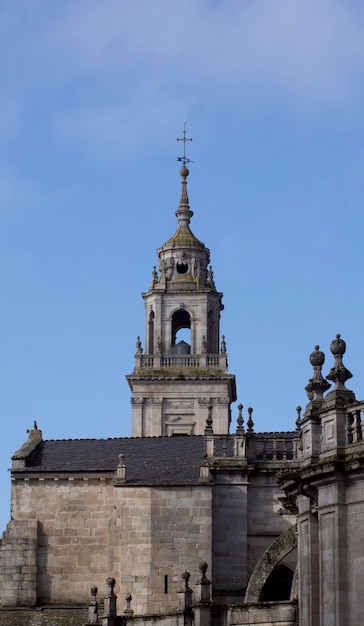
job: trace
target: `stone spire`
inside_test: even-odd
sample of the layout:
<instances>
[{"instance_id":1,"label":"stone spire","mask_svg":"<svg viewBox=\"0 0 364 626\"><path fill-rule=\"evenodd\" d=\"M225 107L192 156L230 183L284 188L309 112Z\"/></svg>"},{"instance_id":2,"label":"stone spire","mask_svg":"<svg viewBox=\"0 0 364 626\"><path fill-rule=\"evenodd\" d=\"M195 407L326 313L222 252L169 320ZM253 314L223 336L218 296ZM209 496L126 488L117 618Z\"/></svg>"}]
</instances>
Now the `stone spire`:
<instances>
[{"instance_id":1,"label":"stone spire","mask_svg":"<svg viewBox=\"0 0 364 626\"><path fill-rule=\"evenodd\" d=\"M333 389L326 397L326 401L329 405L334 404L350 404L355 400L355 396L353 392L345 387L345 382L352 377L352 373L343 365L343 356L346 351L346 343L338 333L330 345L330 350L334 357L334 365L330 370L327 379L332 381L336 384Z\"/></svg>"},{"instance_id":2,"label":"stone spire","mask_svg":"<svg viewBox=\"0 0 364 626\"><path fill-rule=\"evenodd\" d=\"M330 384L327 381L322 375L322 367L325 361L325 354L320 350L318 345L316 345L313 352L310 355L309 359L314 371L313 377L309 381L305 388L308 397L311 402L323 402L323 394L326 390L330 388Z\"/></svg>"},{"instance_id":3,"label":"stone spire","mask_svg":"<svg viewBox=\"0 0 364 626\"><path fill-rule=\"evenodd\" d=\"M189 174L188 168L184 166L180 169L181 185L182 185L178 209L175 212L178 222L178 226L176 231L173 235L158 251L158 257L163 259L165 255L160 254L168 250L170 252L171 245L186 248L186 255L190 256L189 252L195 250L195 254L197 253L200 263L204 265L205 281L207 278L207 268L210 258L210 254L208 249L204 245L192 232L189 225L190 221L194 214L190 209L187 188L187 178ZM191 265L190 269L193 273L196 268ZM201 251L203 254L201 257Z\"/></svg>"},{"instance_id":4,"label":"stone spire","mask_svg":"<svg viewBox=\"0 0 364 626\"><path fill-rule=\"evenodd\" d=\"M300 435L300 442L298 447L302 455L302 460L304 464L309 464L316 461L319 457L321 450L322 429L321 422L321 413L325 405L324 392L330 388L330 384L322 375L322 367L325 361L325 354L320 350L317 344L309 357L310 364L313 368L313 376L309 380L305 388L309 400L301 420L301 409L297 410L297 416L296 425Z\"/></svg>"},{"instance_id":5,"label":"stone spire","mask_svg":"<svg viewBox=\"0 0 364 626\"><path fill-rule=\"evenodd\" d=\"M175 213L178 219L179 224L185 222L190 223L190 219L193 215L193 212L190 210L187 189L187 178L189 175L189 171L187 167L183 166L180 170L180 175L182 179L181 186L182 184L179 206L178 210Z\"/></svg>"},{"instance_id":6,"label":"stone spire","mask_svg":"<svg viewBox=\"0 0 364 626\"><path fill-rule=\"evenodd\" d=\"M313 369L313 377L309 379L308 383L305 388L309 401L303 418L310 416L317 415L320 408L324 400L323 393L329 389L330 385L326 379L322 375L322 367L325 361L325 354L320 350L318 345L316 345L314 350L310 355L309 359Z\"/></svg>"}]
</instances>

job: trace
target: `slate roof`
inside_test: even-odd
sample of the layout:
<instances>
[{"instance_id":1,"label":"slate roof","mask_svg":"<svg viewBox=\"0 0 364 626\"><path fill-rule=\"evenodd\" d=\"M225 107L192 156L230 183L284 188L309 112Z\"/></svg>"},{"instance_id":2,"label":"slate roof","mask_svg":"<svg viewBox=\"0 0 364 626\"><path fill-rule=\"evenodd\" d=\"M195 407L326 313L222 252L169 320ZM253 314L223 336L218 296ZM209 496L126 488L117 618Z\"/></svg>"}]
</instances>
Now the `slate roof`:
<instances>
[{"instance_id":1,"label":"slate roof","mask_svg":"<svg viewBox=\"0 0 364 626\"><path fill-rule=\"evenodd\" d=\"M114 472L119 461L119 454L123 454L126 468L127 484L140 485L149 485L154 484L163 485L194 484L199 482L199 469L203 460L204 444L204 436L176 436L170 437L93 439L65 440L44 440L26 460L26 467L15 471L15 473L78 473Z\"/></svg>"}]
</instances>

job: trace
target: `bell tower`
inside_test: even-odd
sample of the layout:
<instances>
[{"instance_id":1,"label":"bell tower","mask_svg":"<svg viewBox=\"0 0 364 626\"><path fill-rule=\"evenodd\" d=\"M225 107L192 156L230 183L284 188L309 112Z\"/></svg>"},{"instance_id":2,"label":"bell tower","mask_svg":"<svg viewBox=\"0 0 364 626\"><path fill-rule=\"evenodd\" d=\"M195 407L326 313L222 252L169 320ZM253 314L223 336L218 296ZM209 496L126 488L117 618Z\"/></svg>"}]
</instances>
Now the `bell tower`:
<instances>
[{"instance_id":1,"label":"bell tower","mask_svg":"<svg viewBox=\"0 0 364 626\"><path fill-rule=\"evenodd\" d=\"M213 433L227 434L230 422L230 405L236 398L235 376L228 373L226 346L224 335L220 338L220 313L223 309L222 294L216 290L210 260L210 250L192 234L189 224L194 212L190 210L187 190L188 160L184 155L180 172L182 186L179 207L175 213L178 223L176 233L157 250L159 271L154 266L150 289L142 294L145 304L145 351L139 337L136 346L134 372L126 377L132 392L132 437L165 436L181 434L203 434L206 426L206 418L212 418Z\"/></svg>"}]
</instances>

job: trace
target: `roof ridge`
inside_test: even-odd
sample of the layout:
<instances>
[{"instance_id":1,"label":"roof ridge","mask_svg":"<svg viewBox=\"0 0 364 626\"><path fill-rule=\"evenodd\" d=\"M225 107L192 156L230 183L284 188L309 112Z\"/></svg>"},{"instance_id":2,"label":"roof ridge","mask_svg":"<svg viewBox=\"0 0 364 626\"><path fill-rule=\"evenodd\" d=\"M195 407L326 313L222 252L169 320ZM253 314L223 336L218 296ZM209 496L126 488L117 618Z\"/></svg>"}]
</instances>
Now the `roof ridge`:
<instances>
[{"instance_id":1,"label":"roof ridge","mask_svg":"<svg viewBox=\"0 0 364 626\"><path fill-rule=\"evenodd\" d=\"M48 439L44 439L42 443L51 442L69 442L73 441L77 442L82 441L112 441L135 440L141 440L145 439L149 440L154 439L164 439L169 440L174 438L166 435L157 436L129 437L100 437L70 438ZM186 438L194 438L203 437L203 435L185 435ZM183 436L179 436L178 439L182 438Z\"/></svg>"}]
</instances>

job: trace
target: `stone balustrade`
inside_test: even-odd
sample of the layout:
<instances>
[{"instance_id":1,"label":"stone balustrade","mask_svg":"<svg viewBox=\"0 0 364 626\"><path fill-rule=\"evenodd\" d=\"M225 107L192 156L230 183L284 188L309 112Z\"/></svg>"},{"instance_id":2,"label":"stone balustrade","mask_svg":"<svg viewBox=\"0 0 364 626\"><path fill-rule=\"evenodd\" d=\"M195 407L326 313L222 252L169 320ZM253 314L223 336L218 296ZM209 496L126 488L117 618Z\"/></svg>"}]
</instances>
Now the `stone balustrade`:
<instances>
[{"instance_id":1,"label":"stone balustrade","mask_svg":"<svg viewBox=\"0 0 364 626\"><path fill-rule=\"evenodd\" d=\"M195 355L181 355L161 356L160 354L152 355L146 355L136 354L135 359L135 370L156 370L174 368L209 368L227 371L227 354L215 354L211 355L207 354Z\"/></svg>"},{"instance_id":2,"label":"stone balustrade","mask_svg":"<svg viewBox=\"0 0 364 626\"><path fill-rule=\"evenodd\" d=\"M224 458L231 459L235 457L245 458L248 463L273 463L280 464L293 461L297 458L297 454L299 441L299 433L295 432L280 432L258 433L248 431L241 434L223 435L212 435L205 437L206 443L207 456L224 459ZM244 449L244 455L240 452Z\"/></svg>"},{"instance_id":3,"label":"stone balustrade","mask_svg":"<svg viewBox=\"0 0 364 626\"><path fill-rule=\"evenodd\" d=\"M351 409L347 411L346 438L347 445L361 443L364 445L364 403L358 403Z\"/></svg>"}]
</instances>

